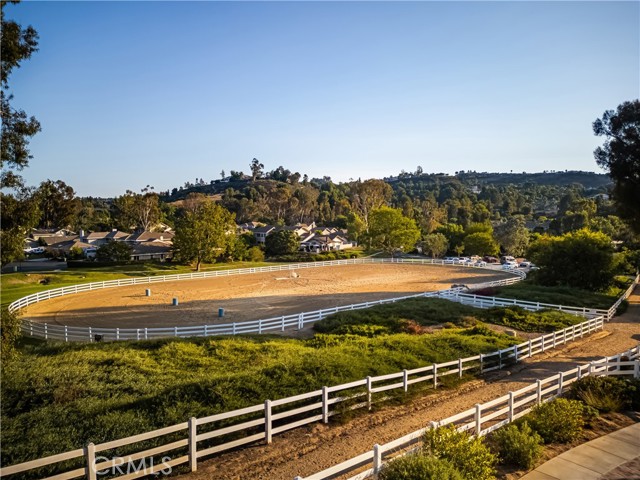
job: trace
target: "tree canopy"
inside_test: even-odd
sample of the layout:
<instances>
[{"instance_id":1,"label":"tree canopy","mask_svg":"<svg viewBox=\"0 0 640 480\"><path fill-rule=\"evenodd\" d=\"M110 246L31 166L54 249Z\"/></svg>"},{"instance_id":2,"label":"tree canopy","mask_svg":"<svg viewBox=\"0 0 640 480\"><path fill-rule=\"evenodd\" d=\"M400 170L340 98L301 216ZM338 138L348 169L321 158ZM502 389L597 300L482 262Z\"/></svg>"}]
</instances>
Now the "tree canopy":
<instances>
[{"instance_id":1,"label":"tree canopy","mask_svg":"<svg viewBox=\"0 0 640 480\"><path fill-rule=\"evenodd\" d=\"M429 255L433 258L441 257L445 255L449 247L449 243L446 236L441 233L433 233L425 236L421 243L422 245L423 253Z\"/></svg>"},{"instance_id":2,"label":"tree canopy","mask_svg":"<svg viewBox=\"0 0 640 480\"><path fill-rule=\"evenodd\" d=\"M265 240L265 249L268 256L290 255L297 252L299 247L298 237L296 233L288 230L279 230L268 235Z\"/></svg>"},{"instance_id":3,"label":"tree canopy","mask_svg":"<svg viewBox=\"0 0 640 480\"><path fill-rule=\"evenodd\" d=\"M373 248L381 248L385 253L392 254L398 250L403 250L406 252L413 250L420 236L420 232L414 220L403 216L402 211L388 207L381 207L371 212L369 219L369 231L368 235Z\"/></svg>"},{"instance_id":4,"label":"tree canopy","mask_svg":"<svg viewBox=\"0 0 640 480\"><path fill-rule=\"evenodd\" d=\"M5 19L5 8L9 2L2 0L0 4L1 30L0 35L1 53L1 73L0 110L2 121L2 128L0 162L0 187L5 189L23 186L23 179L15 172L25 168L32 157L28 148L30 138L41 130L40 124L33 116L29 117L23 110L16 109L10 104L14 97L9 92L9 77L14 68L19 68L22 62L30 58L32 54L38 50L38 35L35 29L30 26L24 28L14 21Z\"/></svg>"},{"instance_id":5,"label":"tree canopy","mask_svg":"<svg viewBox=\"0 0 640 480\"><path fill-rule=\"evenodd\" d=\"M610 238L601 232L594 232L584 229L557 237L547 235L543 236L531 244L528 255L540 268L535 273L535 281L543 285L554 286L567 286L596 291L604 290L612 283L614 276L614 263L613 250Z\"/></svg>"},{"instance_id":6,"label":"tree canopy","mask_svg":"<svg viewBox=\"0 0 640 480\"><path fill-rule=\"evenodd\" d=\"M185 215L178 221L173 241L174 249L174 258L180 262L196 262L196 270L199 270L202 262L213 262L225 253L229 241L235 237L235 218L229 211L217 204L210 202L203 202L194 206L192 210L185 211Z\"/></svg>"},{"instance_id":7,"label":"tree canopy","mask_svg":"<svg viewBox=\"0 0 640 480\"><path fill-rule=\"evenodd\" d=\"M626 101L618 106L616 111L609 110L604 113L601 119L597 119L593 124L594 135L604 137L604 143L594 151L597 164L607 170L614 183L612 194L620 216L625 219L636 233L640 233L640 100Z\"/></svg>"}]
</instances>

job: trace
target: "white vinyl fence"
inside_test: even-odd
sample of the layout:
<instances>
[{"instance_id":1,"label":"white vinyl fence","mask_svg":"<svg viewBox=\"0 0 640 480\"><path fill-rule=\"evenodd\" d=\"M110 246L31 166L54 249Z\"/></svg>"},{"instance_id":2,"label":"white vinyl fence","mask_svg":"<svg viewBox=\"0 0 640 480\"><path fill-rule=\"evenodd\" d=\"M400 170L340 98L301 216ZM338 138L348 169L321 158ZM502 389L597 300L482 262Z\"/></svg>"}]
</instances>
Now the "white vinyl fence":
<instances>
[{"instance_id":1,"label":"white vinyl fence","mask_svg":"<svg viewBox=\"0 0 640 480\"><path fill-rule=\"evenodd\" d=\"M266 333L294 328L301 329L305 326L341 311L362 309L381 304L390 303L411 298L439 296L446 297L462 290L458 288L435 292L428 292L412 295L287 315L252 321L210 325L145 328L109 328L54 325L26 320L22 321L22 333L28 336L48 340L77 341L94 341L98 338L104 341L117 340L143 340L170 337L186 337ZM107 288L131 285L238 275L243 275L276 271L360 264L387 264L452 265L441 260L419 259L385 259L366 258L323 262L281 265L275 266L183 274L115 280L77 285L49 290L24 297L10 304L9 311L15 311L32 304L61 296ZM516 269L505 271L515 276L506 279L474 285L473 288L483 288L508 285L521 281L525 276L524 272ZM453 266L465 266L461 264Z\"/></svg>"},{"instance_id":2,"label":"white vinyl fence","mask_svg":"<svg viewBox=\"0 0 640 480\"><path fill-rule=\"evenodd\" d=\"M535 406L553 399L562 394L568 386L585 376L629 376L640 379L640 346L623 353L576 367L535 382L483 404L477 404L472 408L437 422L432 422L429 426L382 445L376 444L372 450L317 473L306 477L297 476L294 480L326 480L355 473L349 480L359 480L372 477L380 471L384 463L395 456L400 456L418 448L426 431L446 425L454 425L458 431L467 431L476 436L485 435L530 412Z\"/></svg>"},{"instance_id":3,"label":"white vinyl fence","mask_svg":"<svg viewBox=\"0 0 640 480\"><path fill-rule=\"evenodd\" d=\"M351 410L371 407L374 403L386 400L391 391L402 393L417 387L437 388L447 376L461 377L465 372L476 374L496 370L602 329L607 317L599 315L581 323L499 351L374 377L370 377L335 386L325 386L317 390L240 409L200 418L192 418L185 422L138 435L99 444L90 443L84 447L71 451L1 468L0 477L18 474L24 478L45 478L49 480L66 480L83 477L89 480L96 480L98 473L113 469L113 475L100 475L104 478L134 479L187 463L192 472L196 470L198 459L244 445L262 441L271 444L272 436L303 425L321 421L327 424L330 417ZM370 461L373 457L368 453L354 459L348 468ZM485 405L478 431L483 432L482 424L498 418L488 418L489 407ZM123 473L119 466L133 464L146 467ZM578 315L590 316L590 312L575 309ZM566 386L566 380L561 373L557 380ZM559 387L546 387L546 395ZM639 353L637 348L631 351L636 359ZM454 292L451 298L460 297L460 292ZM311 478L330 478L329 474L325 475ZM473 301L474 295L462 296ZM626 298L631 292L630 288L622 297ZM161 458L170 458L162 463ZM506 300L513 306L513 300Z\"/></svg>"},{"instance_id":4,"label":"white vinyl fence","mask_svg":"<svg viewBox=\"0 0 640 480\"><path fill-rule=\"evenodd\" d=\"M371 407L373 403L384 401L390 391L407 392L412 385L436 388L448 376L462 377L465 372L478 374L499 369L557 346L577 339L603 328L605 321L604 316L599 316L575 325L502 350L385 375L371 377L335 386L326 386L314 391L276 400L268 400L260 404L203 418L192 418L186 422L138 435L96 445L92 444L72 451L0 469L0 477L35 470L27 477L61 480L85 477L89 480L96 480L95 472L111 468L123 461L154 459L160 455L171 455L173 467L187 462L193 472L197 469L197 459L244 445L260 441L271 443L273 435L307 424L320 421L327 423L331 416L350 410ZM109 458L92 469L86 466L94 465L97 454ZM146 469L146 474L166 468L156 461L154 470ZM143 476L142 472L118 477L128 479ZM56 469L36 470L42 467L61 463ZM60 474L69 464L75 467Z\"/></svg>"}]
</instances>

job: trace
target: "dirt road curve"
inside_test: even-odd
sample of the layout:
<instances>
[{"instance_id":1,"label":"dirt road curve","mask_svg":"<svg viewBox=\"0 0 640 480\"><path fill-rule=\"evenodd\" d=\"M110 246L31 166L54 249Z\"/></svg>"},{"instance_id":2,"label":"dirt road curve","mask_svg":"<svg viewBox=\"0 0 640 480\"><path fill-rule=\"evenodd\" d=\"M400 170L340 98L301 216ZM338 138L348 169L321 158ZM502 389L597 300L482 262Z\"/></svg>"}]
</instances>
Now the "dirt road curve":
<instances>
[{"instance_id":1,"label":"dirt road curve","mask_svg":"<svg viewBox=\"0 0 640 480\"><path fill-rule=\"evenodd\" d=\"M380 411L357 418L344 425L310 425L273 438L271 446L259 445L216 457L199 464L197 473L189 474L189 480L226 480L247 479L291 480L297 475L309 475L370 450L375 443L382 444L423 427L430 421L439 420L522 387L538 378L543 378L581 363L622 352L640 343L640 288L636 288L628 312L608 323L603 331L563 347L548 351L519 364L508 371L498 372L493 376L467 383L456 391L445 391L416 400L410 404L385 408Z\"/></svg>"}]
</instances>

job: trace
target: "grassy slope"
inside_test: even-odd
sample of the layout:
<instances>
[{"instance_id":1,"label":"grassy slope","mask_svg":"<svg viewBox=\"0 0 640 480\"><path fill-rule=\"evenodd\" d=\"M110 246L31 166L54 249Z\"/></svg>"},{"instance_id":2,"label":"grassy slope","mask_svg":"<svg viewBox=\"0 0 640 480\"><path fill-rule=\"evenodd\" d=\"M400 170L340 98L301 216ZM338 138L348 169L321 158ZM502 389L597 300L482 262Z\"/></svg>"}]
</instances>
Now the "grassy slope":
<instances>
[{"instance_id":1,"label":"grassy slope","mask_svg":"<svg viewBox=\"0 0 640 480\"><path fill-rule=\"evenodd\" d=\"M608 293L598 293L567 287L546 287L534 284L528 281L524 281L519 283L494 289L489 294L494 296L561 305L602 309L609 309L616 301L618 297L622 294L623 290L618 288L612 288Z\"/></svg>"},{"instance_id":2,"label":"grassy slope","mask_svg":"<svg viewBox=\"0 0 640 480\"><path fill-rule=\"evenodd\" d=\"M4 367L2 387L2 463L6 465L77 448L89 441L99 442L127 436L184 421L191 416L203 416L261 403L267 398L274 399L374 375L389 373L507 347L516 342L513 338L478 329L451 329L438 334L423 336L400 334L376 337L319 335L309 340L260 337L177 340L82 345L32 343L23 345L21 358Z\"/></svg>"}]
</instances>

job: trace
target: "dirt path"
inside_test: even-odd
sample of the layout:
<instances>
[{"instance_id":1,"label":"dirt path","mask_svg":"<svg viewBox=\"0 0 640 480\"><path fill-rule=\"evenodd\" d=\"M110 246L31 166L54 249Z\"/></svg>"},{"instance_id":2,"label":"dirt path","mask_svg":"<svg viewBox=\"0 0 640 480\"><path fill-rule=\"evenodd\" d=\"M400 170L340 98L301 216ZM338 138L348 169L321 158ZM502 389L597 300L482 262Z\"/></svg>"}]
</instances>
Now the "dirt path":
<instances>
[{"instance_id":1,"label":"dirt path","mask_svg":"<svg viewBox=\"0 0 640 480\"><path fill-rule=\"evenodd\" d=\"M388 407L374 413L361 416L344 425L334 424L314 424L274 437L271 446L259 445L221 455L199 464L197 473L190 474L190 480L226 480L247 479L292 480L296 475L307 476L370 450L375 443L385 443L426 426L430 421L439 420L522 387L538 378L545 378L559 371L566 370L577 364L622 352L640 343L640 288L631 297L629 311L607 324L604 330L586 338L526 360L509 370L466 383L456 390L446 391L420 398L408 404Z\"/></svg>"},{"instance_id":2,"label":"dirt path","mask_svg":"<svg viewBox=\"0 0 640 480\"><path fill-rule=\"evenodd\" d=\"M485 282L512 277L509 273L479 269L430 265L372 264L325 267L296 270L297 278L286 271L117 287L59 297L29 306L24 312L24 317L42 323L89 327L134 328L215 324L265 319L286 315L449 288L453 284L468 284ZM219 307L226 309L223 319L217 316ZM178 298L179 306L172 306L172 298ZM145 289L151 289L151 296L145 296Z\"/></svg>"}]
</instances>

